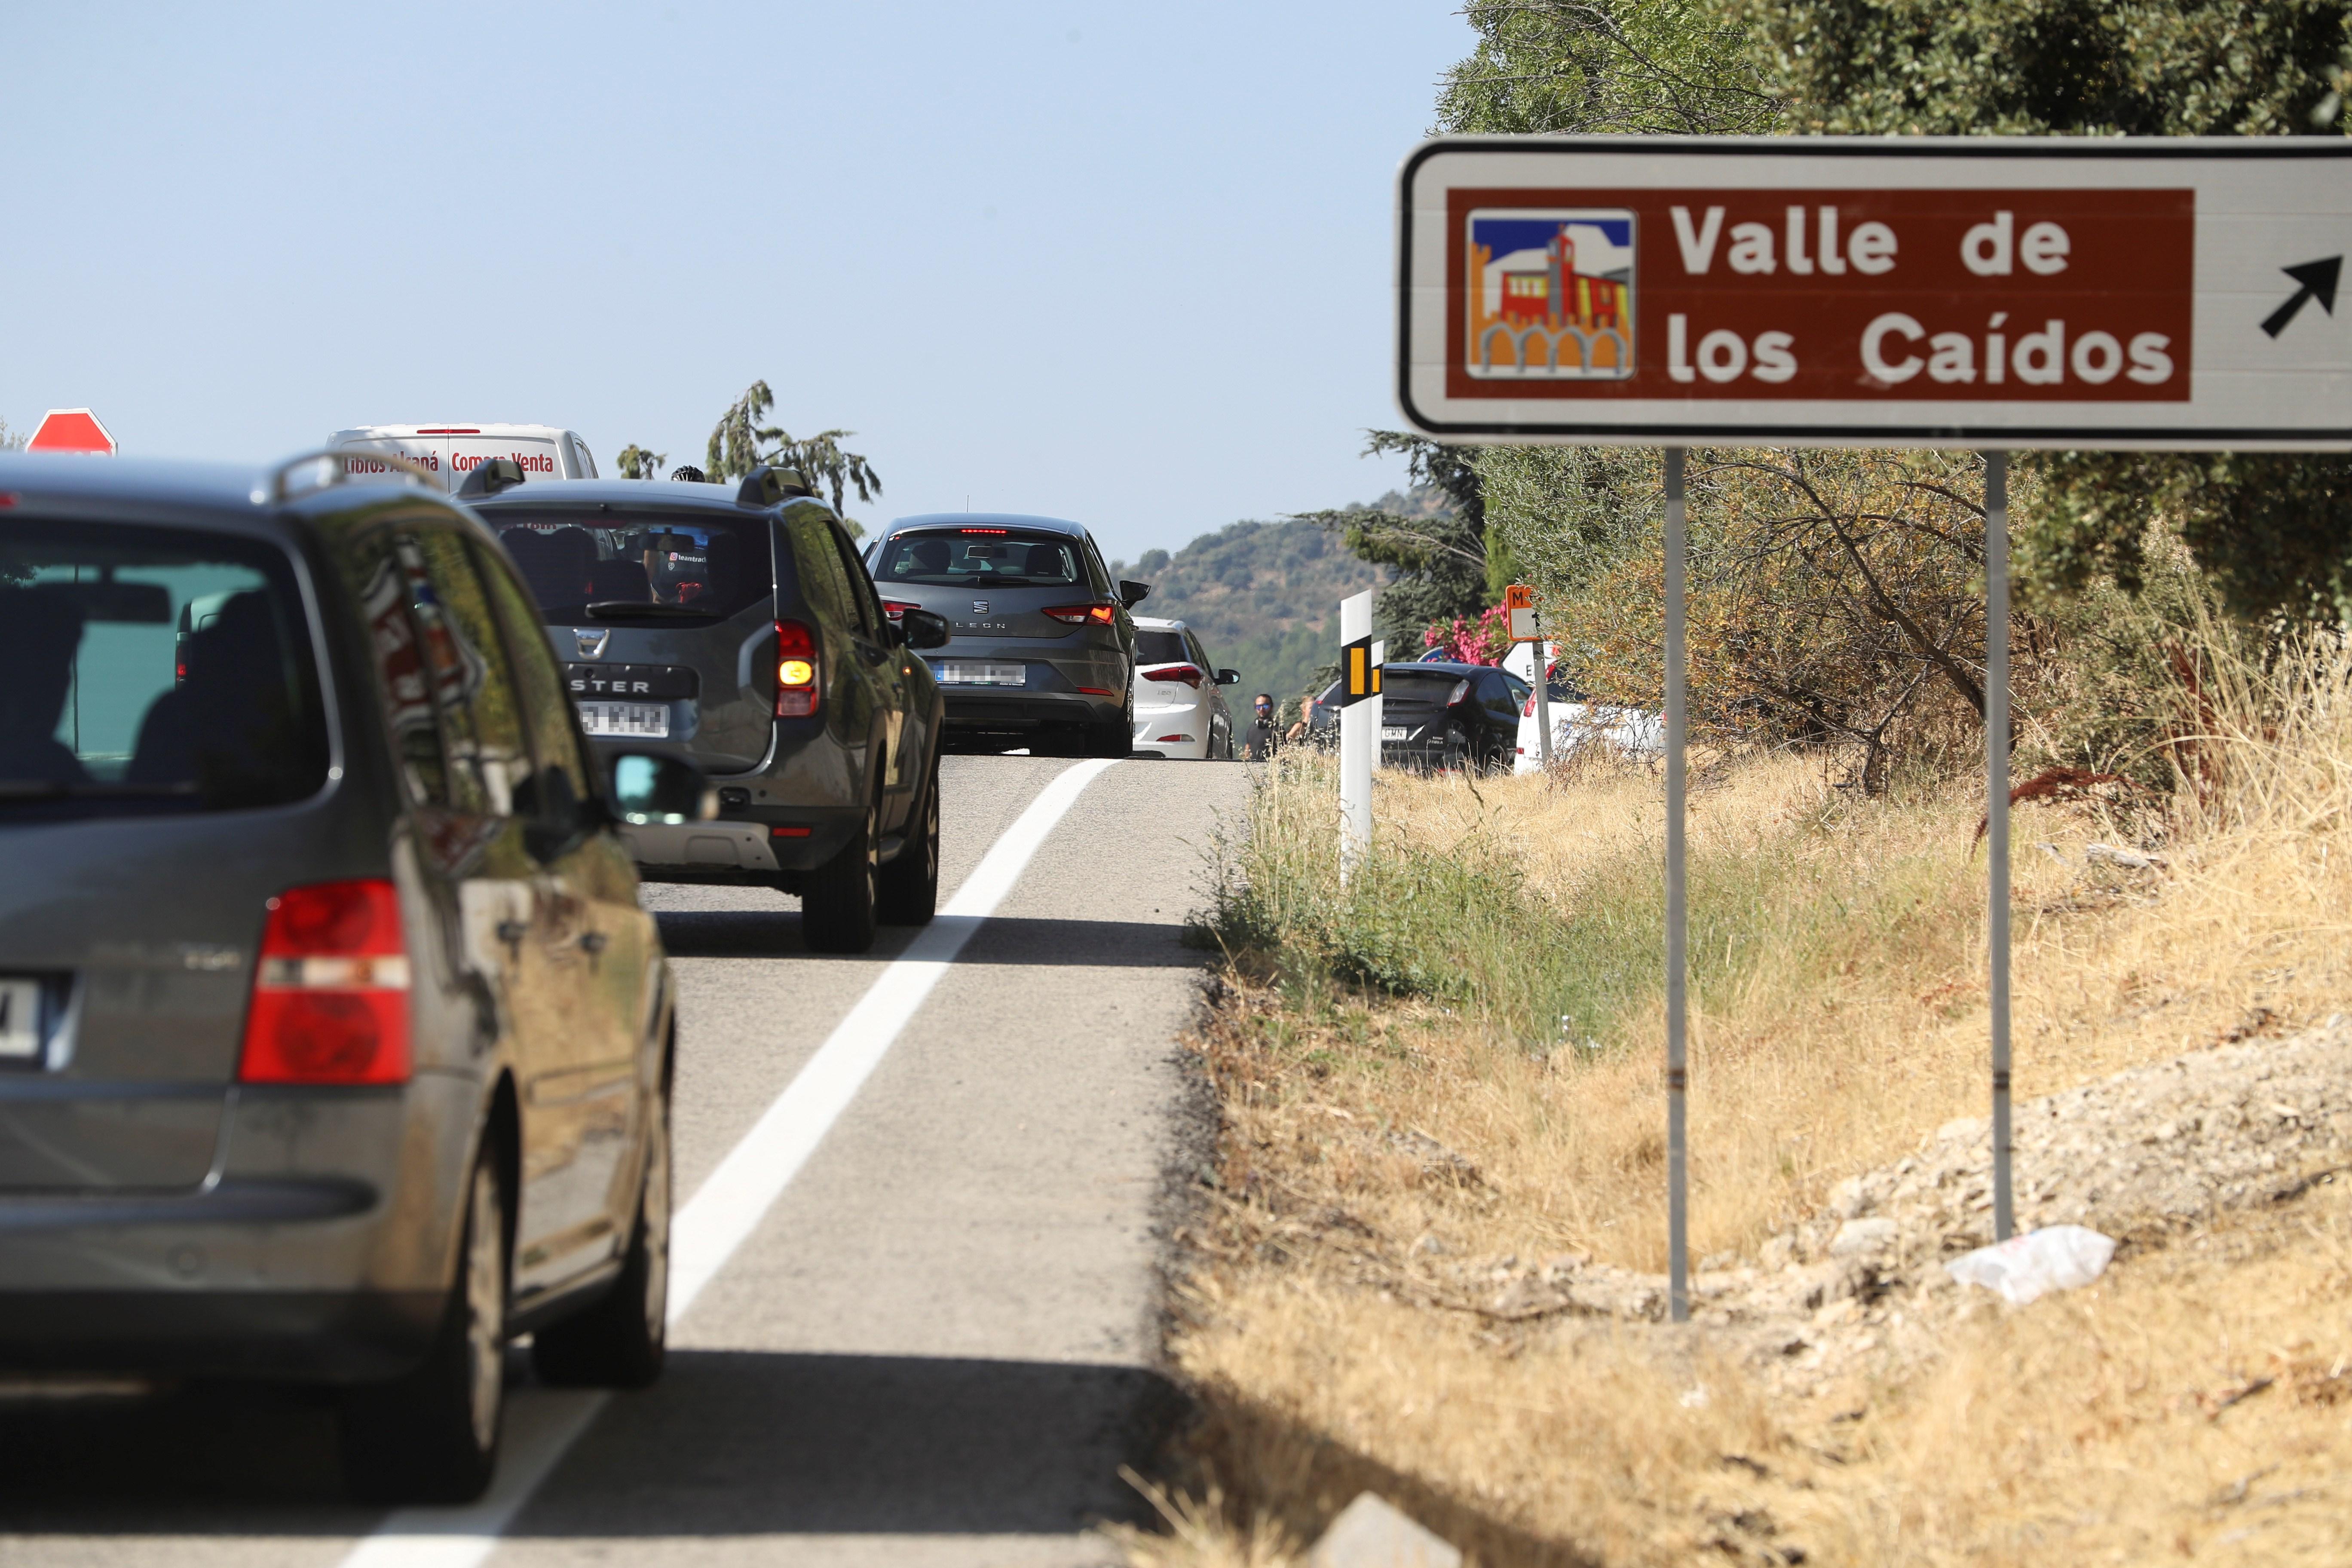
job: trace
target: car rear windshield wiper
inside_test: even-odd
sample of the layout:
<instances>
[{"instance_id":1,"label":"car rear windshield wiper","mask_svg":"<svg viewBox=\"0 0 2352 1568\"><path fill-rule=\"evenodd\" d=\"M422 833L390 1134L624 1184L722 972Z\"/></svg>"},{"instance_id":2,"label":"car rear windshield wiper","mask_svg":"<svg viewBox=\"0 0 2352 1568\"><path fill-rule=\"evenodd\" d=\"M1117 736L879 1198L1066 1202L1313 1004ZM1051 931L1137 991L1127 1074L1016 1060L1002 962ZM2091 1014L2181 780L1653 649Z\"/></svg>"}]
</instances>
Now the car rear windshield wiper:
<instances>
[{"instance_id":1,"label":"car rear windshield wiper","mask_svg":"<svg viewBox=\"0 0 2352 1568\"><path fill-rule=\"evenodd\" d=\"M715 617L713 612L688 605L641 601L608 601L591 602L583 606L586 616L606 617L625 615L639 615L704 619Z\"/></svg>"}]
</instances>

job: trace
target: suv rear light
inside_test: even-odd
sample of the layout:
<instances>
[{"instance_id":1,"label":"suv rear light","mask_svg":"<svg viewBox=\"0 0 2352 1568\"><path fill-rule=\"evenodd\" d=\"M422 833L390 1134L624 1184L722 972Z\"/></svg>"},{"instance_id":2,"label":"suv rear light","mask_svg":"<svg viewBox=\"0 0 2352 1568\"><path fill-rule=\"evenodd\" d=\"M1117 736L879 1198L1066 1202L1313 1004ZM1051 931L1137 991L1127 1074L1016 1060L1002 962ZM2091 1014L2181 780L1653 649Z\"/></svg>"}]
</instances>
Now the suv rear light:
<instances>
[{"instance_id":1,"label":"suv rear light","mask_svg":"<svg viewBox=\"0 0 2352 1568\"><path fill-rule=\"evenodd\" d=\"M921 607L918 603L885 598L881 600L887 617L893 621L902 621L905 612Z\"/></svg>"},{"instance_id":2,"label":"suv rear light","mask_svg":"<svg viewBox=\"0 0 2352 1568\"><path fill-rule=\"evenodd\" d=\"M1199 668L1188 663L1149 669L1143 672L1143 678L1148 680L1161 682L1181 682L1197 690L1204 676Z\"/></svg>"},{"instance_id":3,"label":"suv rear light","mask_svg":"<svg viewBox=\"0 0 2352 1568\"><path fill-rule=\"evenodd\" d=\"M1526 699L1522 710L1523 717L1534 717L1536 696L1532 693Z\"/></svg>"},{"instance_id":4,"label":"suv rear light","mask_svg":"<svg viewBox=\"0 0 2352 1568\"><path fill-rule=\"evenodd\" d=\"M292 889L269 900L237 1076L242 1082L357 1085L405 1083L411 1075L408 992L411 977L397 890L388 879L327 882Z\"/></svg>"},{"instance_id":5,"label":"suv rear light","mask_svg":"<svg viewBox=\"0 0 2352 1568\"><path fill-rule=\"evenodd\" d=\"M818 656L814 637L809 627L796 621L777 622L776 675L779 683L774 713L777 718L805 718L816 713L820 698Z\"/></svg>"},{"instance_id":6,"label":"suv rear light","mask_svg":"<svg viewBox=\"0 0 2352 1568\"><path fill-rule=\"evenodd\" d=\"M1043 613L1055 619L1070 625L1083 625L1091 622L1103 625L1115 624L1117 606L1111 603L1047 607Z\"/></svg>"}]
</instances>

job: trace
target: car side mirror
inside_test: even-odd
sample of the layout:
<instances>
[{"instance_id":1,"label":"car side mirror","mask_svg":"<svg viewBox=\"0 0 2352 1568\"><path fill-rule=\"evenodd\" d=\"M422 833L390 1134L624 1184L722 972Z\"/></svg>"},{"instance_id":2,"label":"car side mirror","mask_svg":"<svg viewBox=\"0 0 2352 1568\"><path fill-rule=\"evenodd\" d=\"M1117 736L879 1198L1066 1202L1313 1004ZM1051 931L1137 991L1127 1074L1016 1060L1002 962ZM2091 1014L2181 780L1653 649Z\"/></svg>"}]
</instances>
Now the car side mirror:
<instances>
[{"instance_id":1,"label":"car side mirror","mask_svg":"<svg viewBox=\"0 0 2352 1568\"><path fill-rule=\"evenodd\" d=\"M902 626L907 647L915 649L926 649L945 647L950 641L953 633L947 619L934 613L916 608L908 608L902 613Z\"/></svg>"},{"instance_id":2,"label":"car side mirror","mask_svg":"<svg viewBox=\"0 0 2352 1568\"><path fill-rule=\"evenodd\" d=\"M1123 605L1130 609L1146 599L1152 590L1150 584L1129 580L1121 580L1118 584L1118 596Z\"/></svg>"},{"instance_id":3,"label":"car side mirror","mask_svg":"<svg viewBox=\"0 0 2352 1568\"><path fill-rule=\"evenodd\" d=\"M714 819L718 814L717 795L699 768L684 759L662 753L626 752L614 758L607 795L613 814L622 824L678 826Z\"/></svg>"},{"instance_id":4,"label":"car side mirror","mask_svg":"<svg viewBox=\"0 0 2352 1568\"><path fill-rule=\"evenodd\" d=\"M1220 668L1216 671L1215 681L1218 686L1231 686L1239 684L1241 679L1240 672L1233 668Z\"/></svg>"}]
</instances>

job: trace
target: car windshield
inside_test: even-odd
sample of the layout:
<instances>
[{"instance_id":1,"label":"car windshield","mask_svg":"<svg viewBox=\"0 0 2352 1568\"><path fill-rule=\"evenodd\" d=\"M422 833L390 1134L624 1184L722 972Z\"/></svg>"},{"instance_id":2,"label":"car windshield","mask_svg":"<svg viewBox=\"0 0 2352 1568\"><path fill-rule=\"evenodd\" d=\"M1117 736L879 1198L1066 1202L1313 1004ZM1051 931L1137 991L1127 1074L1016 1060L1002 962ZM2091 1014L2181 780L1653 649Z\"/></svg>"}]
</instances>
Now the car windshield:
<instances>
[{"instance_id":1,"label":"car windshield","mask_svg":"<svg viewBox=\"0 0 2352 1568\"><path fill-rule=\"evenodd\" d=\"M698 512L633 512L616 509L575 511L538 507L488 516L550 624L593 624L608 621L723 619L772 595L774 582L767 520Z\"/></svg>"},{"instance_id":2,"label":"car windshield","mask_svg":"<svg viewBox=\"0 0 2352 1568\"><path fill-rule=\"evenodd\" d=\"M1190 657L1181 633L1168 630L1140 629L1137 633L1136 659L1139 664L1160 665L1189 662Z\"/></svg>"},{"instance_id":3,"label":"car windshield","mask_svg":"<svg viewBox=\"0 0 2352 1568\"><path fill-rule=\"evenodd\" d=\"M1076 542L1067 536L1012 529L987 528L908 531L888 538L879 553L876 581L954 586L1049 586L1086 584L1087 579Z\"/></svg>"},{"instance_id":4,"label":"car windshield","mask_svg":"<svg viewBox=\"0 0 2352 1568\"><path fill-rule=\"evenodd\" d=\"M0 689L0 816L107 815L223 810L284 804L313 795L325 783L329 752L312 636L290 565L283 551L258 542L203 533L78 521L67 525L27 520L0 523L0 657L11 677Z\"/></svg>"}]
</instances>

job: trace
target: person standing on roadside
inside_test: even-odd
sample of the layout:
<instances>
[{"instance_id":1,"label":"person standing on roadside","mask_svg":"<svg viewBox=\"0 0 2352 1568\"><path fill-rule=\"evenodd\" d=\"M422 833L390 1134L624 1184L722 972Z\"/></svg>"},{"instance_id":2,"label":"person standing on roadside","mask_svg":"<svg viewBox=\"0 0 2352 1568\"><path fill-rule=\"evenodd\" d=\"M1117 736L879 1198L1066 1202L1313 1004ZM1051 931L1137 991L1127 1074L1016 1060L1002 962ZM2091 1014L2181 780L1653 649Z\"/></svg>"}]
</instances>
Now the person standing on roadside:
<instances>
[{"instance_id":1,"label":"person standing on roadside","mask_svg":"<svg viewBox=\"0 0 2352 1568\"><path fill-rule=\"evenodd\" d=\"M1260 691L1254 700L1253 715L1245 743L1245 755L1248 761L1262 762L1268 760L1276 744L1276 715L1272 697L1267 693Z\"/></svg>"}]
</instances>

